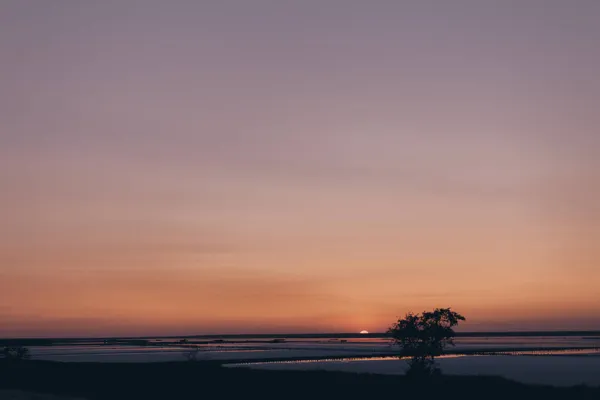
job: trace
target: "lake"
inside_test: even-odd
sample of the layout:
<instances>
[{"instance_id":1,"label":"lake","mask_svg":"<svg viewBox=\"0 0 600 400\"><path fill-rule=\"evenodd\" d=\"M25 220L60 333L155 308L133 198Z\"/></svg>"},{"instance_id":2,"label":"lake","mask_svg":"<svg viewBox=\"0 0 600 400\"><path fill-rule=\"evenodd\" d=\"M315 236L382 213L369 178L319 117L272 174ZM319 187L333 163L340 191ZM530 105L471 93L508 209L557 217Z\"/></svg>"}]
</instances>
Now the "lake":
<instances>
[{"instance_id":1,"label":"lake","mask_svg":"<svg viewBox=\"0 0 600 400\"><path fill-rule=\"evenodd\" d=\"M398 350L385 338L350 338L346 339L326 338L294 338L286 339L261 337L212 341L204 339L191 339L185 345L173 339L161 339L149 340L152 345L146 346L118 344L83 343L54 346L33 346L29 348L35 359L69 362L159 362L184 360L184 354L192 350L195 345L198 349L197 360L219 360L229 367L271 369L316 369L368 373L401 374L406 371L406 362L394 357ZM541 336L503 337L460 337L456 339L456 346L450 349L454 354L440 359L439 364L443 372L450 374L483 375L499 375L522 382L559 385L574 385L579 384L600 385L600 337L568 336Z\"/></svg>"}]
</instances>

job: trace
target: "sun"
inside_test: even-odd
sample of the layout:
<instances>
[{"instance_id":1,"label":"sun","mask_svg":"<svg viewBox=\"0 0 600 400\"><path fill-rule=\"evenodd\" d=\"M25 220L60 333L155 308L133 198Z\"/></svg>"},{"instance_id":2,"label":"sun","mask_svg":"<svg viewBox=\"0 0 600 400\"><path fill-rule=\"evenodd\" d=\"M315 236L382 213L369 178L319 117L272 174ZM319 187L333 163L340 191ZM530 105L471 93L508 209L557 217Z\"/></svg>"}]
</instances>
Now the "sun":
<instances>
[{"instance_id":1,"label":"sun","mask_svg":"<svg viewBox=\"0 0 600 400\"><path fill-rule=\"evenodd\" d=\"M362 334L368 334L370 333L366 330L363 330L359 333Z\"/></svg>"}]
</instances>

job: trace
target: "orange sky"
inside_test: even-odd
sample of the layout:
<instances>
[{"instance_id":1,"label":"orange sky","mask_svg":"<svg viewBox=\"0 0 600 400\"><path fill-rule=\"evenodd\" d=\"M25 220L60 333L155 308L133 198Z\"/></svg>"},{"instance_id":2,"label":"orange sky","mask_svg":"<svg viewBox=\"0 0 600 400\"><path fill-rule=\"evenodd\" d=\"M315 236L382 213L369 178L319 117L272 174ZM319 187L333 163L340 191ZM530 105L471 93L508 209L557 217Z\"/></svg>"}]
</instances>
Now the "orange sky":
<instances>
[{"instance_id":1,"label":"orange sky","mask_svg":"<svg viewBox=\"0 0 600 400\"><path fill-rule=\"evenodd\" d=\"M0 52L4 59L0 80L0 336L139 335L215 333L382 331L404 312L451 306L469 318L462 330L600 329L600 115L599 52L598 2L581 0L576 8L560 1L528 2L519 9L464 0L428 8L419 2L307 1L285 4L267 1L219 3L107 1L93 4L8 1L0 3Z\"/></svg>"}]
</instances>

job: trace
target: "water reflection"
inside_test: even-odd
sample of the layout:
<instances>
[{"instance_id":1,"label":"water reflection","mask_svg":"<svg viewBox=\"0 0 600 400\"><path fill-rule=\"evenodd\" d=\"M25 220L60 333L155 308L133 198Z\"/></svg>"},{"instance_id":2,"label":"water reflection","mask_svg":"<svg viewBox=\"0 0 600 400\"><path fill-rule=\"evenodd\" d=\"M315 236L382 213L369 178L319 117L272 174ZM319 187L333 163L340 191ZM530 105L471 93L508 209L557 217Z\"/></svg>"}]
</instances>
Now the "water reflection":
<instances>
[{"instance_id":1,"label":"water reflection","mask_svg":"<svg viewBox=\"0 0 600 400\"><path fill-rule=\"evenodd\" d=\"M394 361L408 359L408 357L388 356L379 356L377 357L346 357L326 358L295 360L259 361L261 362L247 362L231 364L227 364L227 366L242 366L255 365L278 364L305 364L312 363L335 362L379 361ZM444 359L465 357L465 354L449 354L436 357L436 359Z\"/></svg>"},{"instance_id":2,"label":"water reflection","mask_svg":"<svg viewBox=\"0 0 600 400\"><path fill-rule=\"evenodd\" d=\"M562 349L519 351L485 352L470 354L461 353L441 355L435 359L450 359L466 357L495 356L571 356L575 355L590 356L600 356L600 348L585 349ZM388 356L375 356L373 357L365 356L363 357L337 357L321 358L267 361L251 361L239 363L226 364L232 367L262 365L289 364L332 363L332 362L339 363L374 361L395 361L408 359L408 357Z\"/></svg>"},{"instance_id":3,"label":"water reflection","mask_svg":"<svg viewBox=\"0 0 600 400\"><path fill-rule=\"evenodd\" d=\"M509 355L518 356L522 355L535 356L541 356L582 355L588 356L589 355L596 355L600 356L600 349L594 348L581 348L577 349L561 349L545 350L523 351L515 351L495 352L489 354L498 355Z\"/></svg>"},{"instance_id":4,"label":"water reflection","mask_svg":"<svg viewBox=\"0 0 600 400\"><path fill-rule=\"evenodd\" d=\"M84 358L93 361L131 361L138 362L172 360L179 360L181 352L197 347L208 357L235 362L266 362L286 359L293 363L300 361L306 363L326 360L337 361L376 361L395 360L398 349L391 346L389 340L382 338L286 338L263 338L254 339L250 338L236 339L190 339L186 344L177 339L149 339L147 345L136 346L127 341L109 345L94 341L69 345L63 342L53 346L31 346L30 350L34 358L61 361L78 361ZM598 356L600 352L600 337L561 336L543 337L458 337L453 357L472 355L517 355L590 356Z\"/></svg>"}]
</instances>

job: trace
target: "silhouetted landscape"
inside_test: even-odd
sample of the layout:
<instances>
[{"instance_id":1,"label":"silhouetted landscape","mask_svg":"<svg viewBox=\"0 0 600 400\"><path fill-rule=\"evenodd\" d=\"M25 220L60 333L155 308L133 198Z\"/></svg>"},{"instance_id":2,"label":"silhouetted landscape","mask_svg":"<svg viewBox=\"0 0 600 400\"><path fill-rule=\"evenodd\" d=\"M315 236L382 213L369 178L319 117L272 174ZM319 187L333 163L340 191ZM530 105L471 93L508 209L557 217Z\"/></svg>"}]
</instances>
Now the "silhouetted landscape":
<instances>
[{"instance_id":1,"label":"silhouetted landscape","mask_svg":"<svg viewBox=\"0 0 600 400\"><path fill-rule=\"evenodd\" d=\"M264 398L349 398L354 399L396 396L416 397L426 399L436 399L448 397L466 399L492 398L497 399L515 398L522 399L540 398L549 399L597 399L600 395L600 388L579 387L569 388L557 388L522 384L497 377L441 377L432 382L423 383L396 376L312 371L266 371L224 368L213 362L188 362L135 364L61 363L31 361L10 370L2 362L1 367L0 384L2 389L20 389L28 391L94 399L129 399L202 398L206 397L219 398L257 397Z\"/></svg>"},{"instance_id":2,"label":"silhouetted landscape","mask_svg":"<svg viewBox=\"0 0 600 400\"><path fill-rule=\"evenodd\" d=\"M176 338L5 339L1 342L5 348L4 357L0 359L0 396L33 393L89 399L174 398L202 397L208 394L223 398L250 396L265 398L326 398L341 396L345 398L363 398L367 396L392 396L400 392L404 396L434 399L460 392L460 398L499 398L591 399L600 397L600 385L565 384L556 374L561 368L548 372L544 366L561 356L571 360L600 360L600 337L597 332L507 332L455 334L449 330L442 333L436 327L439 322L433 322L431 333L409 325L418 320L404 319L392 327L396 331L383 334L219 335ZM525 361L525 369L538 368L540 374L555 374L544 378L547 384L518 382L519 378L530 379L516 372L514 380L501 377L503 369L494 368L495 374L486 374L485 364L480 364L478 373L455 375L451 372L461 370L445 362L456 360L443 355L468 361L469 357L500 358L515 361L513 368ZM169 356L171 360L131 358L130 349L148 349ZM403 375L401 364L415 357L418 361L421 355L443 356L439 362L408 362L409 370ZM458 341L457 348L436 345L429 340L431 334ZM310 348L323 355L295 356L294 352L306 352ZM385 347L404 337L409 345ZM78 362L77 353L84 357L88 351L87 362ZM231 355L221 360L209 359L219 354ZM295 365L310 367L309 370L293 369ZM368 367L369 363L381 363L378 368ZM354 364L364 369L347 369ZM244 351L253 351L251 359ZM30 352L26 345L39 350ZM276 370L289 365L290 370ZM281 355L273 354L278 348ZM530 364L537 359L542 362ZM333 370L321 369L330 366Z\"/></svg>"}]
</instances>

